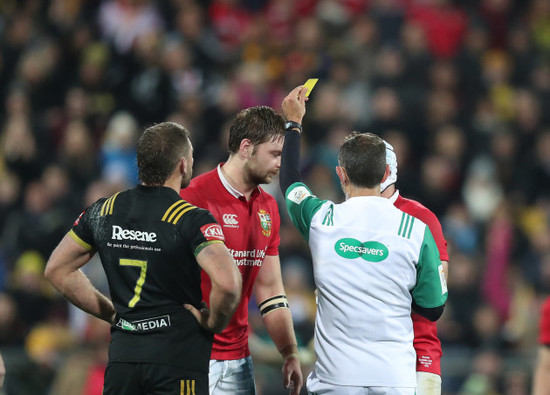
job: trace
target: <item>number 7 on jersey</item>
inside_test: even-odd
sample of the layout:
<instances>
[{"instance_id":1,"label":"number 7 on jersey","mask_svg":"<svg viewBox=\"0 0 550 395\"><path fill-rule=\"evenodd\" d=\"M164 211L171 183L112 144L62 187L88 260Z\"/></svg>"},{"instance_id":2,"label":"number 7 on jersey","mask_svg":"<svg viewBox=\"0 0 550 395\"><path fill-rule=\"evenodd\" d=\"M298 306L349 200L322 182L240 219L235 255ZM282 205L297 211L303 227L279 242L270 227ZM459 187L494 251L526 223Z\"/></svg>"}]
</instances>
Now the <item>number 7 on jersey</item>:
<instances>
[{"instance_id":1,"label":"number 7 on jersey","mask_svg":"<svg viewBox=\"0 0 550 395\"><path fill-rule=\"evenodd\" d=\"M140 299L140 295L142 290L142 287L145 281L146 277L147 265L147 261L127 259L123 259L121 258L118 263L122 266L127 266L140 267L141 269L140 275L137 281L136 285L134 289L134 295L128 304L129 308L133 308Z\"/></svg>"}]
</instances>

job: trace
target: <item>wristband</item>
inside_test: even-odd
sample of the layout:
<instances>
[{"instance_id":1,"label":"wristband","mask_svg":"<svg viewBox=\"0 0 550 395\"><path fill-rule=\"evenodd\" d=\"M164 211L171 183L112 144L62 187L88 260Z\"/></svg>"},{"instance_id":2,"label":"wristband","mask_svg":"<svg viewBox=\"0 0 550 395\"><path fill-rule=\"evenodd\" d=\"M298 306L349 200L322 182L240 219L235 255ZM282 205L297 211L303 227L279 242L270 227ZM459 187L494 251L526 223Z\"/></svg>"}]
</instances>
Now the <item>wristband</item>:
<instances>
[{"instance_id":1,"label":"wristband","mask_svg":"<svg viewBox=\"0 0 550 395\"><path fill-rule=\"evenodd\" d=\"M299 359L299 354L297 352L293 352L289 354L285 357L284 358L285 363L288 359L293 358Z\"/></svg>"},{"instance_id":2,"label":"wristband","mask_svg":"<svg viewBox=\"0 0 550 395\"><path fill-rule=\"evenodd\" d=\"M301 134L302 130L302 125L299 123L292 121L287 121L284 126L285 131L287 131L287 132L293 129L297 129Z\"/></svg>"}]
</instances>

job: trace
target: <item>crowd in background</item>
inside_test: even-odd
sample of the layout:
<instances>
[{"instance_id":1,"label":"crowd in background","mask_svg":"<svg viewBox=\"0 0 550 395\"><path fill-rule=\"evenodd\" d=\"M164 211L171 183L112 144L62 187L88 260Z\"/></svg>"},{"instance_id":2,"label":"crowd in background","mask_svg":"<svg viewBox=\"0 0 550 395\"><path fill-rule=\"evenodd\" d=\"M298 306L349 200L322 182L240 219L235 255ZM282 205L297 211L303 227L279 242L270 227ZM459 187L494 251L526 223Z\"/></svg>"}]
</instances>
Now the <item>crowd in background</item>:
<instances>
[{"instance_id":1,"label":"crowd in background","mask_svg":"<svg viewBox=\"0 0 550 395\"><path fill-rule=\"evenodd\" d=\"M540 303L550 291L550 0L2 0L0 6L0 346L8 372L4 391L9 394L100 394L109 336L107 326L74 310L46 286L42 275L46 259L86 205L136 183L135 143L144 127L166 120L179 122L191 132L195 155L194 174L200 174L226 159L228 126L234 115L245 106L268 105L278 110L285 94L311 77L320 78L308 104L305 120L302 175L317 197L343 200L334 169L339 145L351 130L376 132L393 145L398 157L398 188L404 196L418 200L435 212L442 223L450 254L449 301L437 328L443 345L443 394L528 394L534 360ZM279 199L282 216L280 253L285 283L300 345L306 353L313 333L315 306L309 250L287 218L277 181L265 187ZM280 362L271 367L262 351L255 353L258 391L264 395L284 393L279 386ZM108 292L98 259L87 268L88 275L102 291ZM250 314L260 351L265 334L257 314Z\"/></svg>"}]
</instances>

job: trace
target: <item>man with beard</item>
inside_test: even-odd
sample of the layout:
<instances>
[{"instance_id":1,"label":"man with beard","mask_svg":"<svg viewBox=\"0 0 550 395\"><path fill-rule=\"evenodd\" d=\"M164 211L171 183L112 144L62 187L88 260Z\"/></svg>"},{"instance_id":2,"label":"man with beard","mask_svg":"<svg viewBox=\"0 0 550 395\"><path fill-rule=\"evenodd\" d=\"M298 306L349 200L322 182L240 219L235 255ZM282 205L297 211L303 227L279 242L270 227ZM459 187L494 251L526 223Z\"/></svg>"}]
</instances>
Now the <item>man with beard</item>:
<instances>
[{"instance_id":1,"label":"man with beard","mask_svg":"<svg viewBox=\"0 0 550 395\"><path fill-rule=\"evenodd\" d=\"M283 385L297 395L300 391L303 381L291 315L283 286L278 252L280 219L276 200L258 185L269 183L279 171L286 124L282 116L269 107L259 106L246 109L237 114L230 128L229 143L230 155L227 162L219 164L216 168L192 180L189 187L181 191L180 196L192 204L208 209L222 226L227 245L242 275L242 298L235 314L226 329L215 336L210 365L210 394L255 394L254 373L248 343L248 304L253 288L260 311L269 334L283 358ZM203 295L207 296L212 285L207 273L203 273L202 280Z\"/></svg>"},{"instance_id":2,"label":"man with beard","mask_svg":"<svg viewBox=\"0 0 550 395\"><path fill-rule=\"evenodd\" d=\"M112 324L111 341L103 394L208 394L208 373L213 334L224 330L240 299L241 278L233 260L225 245L222 229L209 212L191 205L179 197L178 190L189 183L192 174L193 154L188 131L180 125L168 122L155 125L145 130L137 145L137 160L141 185L95 202L83 212L52 254L47 264L45 275L55 288L77 307ZM79 269L98 251L108 280L112 302L97 290ZM209 291L210 309L201 305L200 268L210 275L213 284Z\"/></svg>"}]
</instances>

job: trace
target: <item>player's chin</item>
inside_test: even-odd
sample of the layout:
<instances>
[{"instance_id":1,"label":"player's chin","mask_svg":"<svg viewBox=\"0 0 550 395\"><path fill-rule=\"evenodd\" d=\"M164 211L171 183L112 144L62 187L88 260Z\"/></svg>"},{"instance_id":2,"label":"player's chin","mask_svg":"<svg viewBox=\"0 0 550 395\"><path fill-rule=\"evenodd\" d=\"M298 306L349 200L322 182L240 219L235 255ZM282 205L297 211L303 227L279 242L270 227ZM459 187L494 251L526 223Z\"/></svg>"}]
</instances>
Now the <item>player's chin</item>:
<instances>
[{"instance_id":1,"label":"player's chin","mask_svg":"<svg viewBox=\"0 0 550 395\"><path fill-rule=\"evenodd\" d=\"M274 176L275 177L278 173L279 172L275 172L273 173L269 173L269 174L265 176L263 184L268 184L272 182Z\"/></svg>"}]
</instances>

